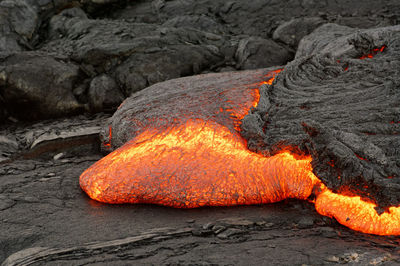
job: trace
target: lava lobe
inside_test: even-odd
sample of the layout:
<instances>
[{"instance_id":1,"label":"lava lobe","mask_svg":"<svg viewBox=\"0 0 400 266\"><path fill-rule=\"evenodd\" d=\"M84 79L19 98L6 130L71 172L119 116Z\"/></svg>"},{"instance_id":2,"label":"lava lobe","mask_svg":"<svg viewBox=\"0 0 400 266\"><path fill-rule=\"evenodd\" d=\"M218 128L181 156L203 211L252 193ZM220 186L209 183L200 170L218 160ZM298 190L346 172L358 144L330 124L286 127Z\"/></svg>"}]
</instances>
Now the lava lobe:
<instances>
[{"instance_id":1,"label":"lava lobe","mask_svg":"<svg viewBox=\"0 0 400 266\"><path fill-rule=\"evenodd\" d=\"M318 213L335 218L345 226L362 232L383 235L400 235L400 164L399 112L398 105L400 80L397 71L400 67L400 26L358 31L327 23L301 41L294 61L287 64L284 69L269 69L241 72L203 75L173 80L154 85L128 98L120 107L103 133L105 150L117 149L85 171L80 178L80 186L93 199L108 203L152 203L181 208L190 208L204 206L227 206L276 202L288 198L308 199L314 202Z\"/></svg>"},{"instance_id":2,"label":"lava lobe","mask_svg":"<svg viewBox=\"0 0 400 266\"><path fill-rule=\"evenodd\" d=\"M400 208L393 208L381 215L376 214L374 203L365 202L358 197L352 197L331 193L312 172L311 156L296 156L287 151L268 157L249 151L246 146L246 142L237 131L242 114L255 107L258 100L257 88L253 88L253 99L244 104L239 102L237 106L246 106L238 113L231 113L225 125L211 117L208 121L203 119L184 119L162 131L152 128L143 129L140 133L121 147L99 161L84 172L80 178L81 188L93 199L107 203L149 203L181 208L192 208L204 206L226 206L256 204L276 202L288 198L307 199L315 190L316 196L315 204L318 212L327 216L334 217L341 223L353 229L367 233L387 235L392 234L400 234ZM233 112L230 108L225 112ZM272 83L271 77L267 80ZM246 91L250 88L245 86Z\"/></svg>"}]
</instances>

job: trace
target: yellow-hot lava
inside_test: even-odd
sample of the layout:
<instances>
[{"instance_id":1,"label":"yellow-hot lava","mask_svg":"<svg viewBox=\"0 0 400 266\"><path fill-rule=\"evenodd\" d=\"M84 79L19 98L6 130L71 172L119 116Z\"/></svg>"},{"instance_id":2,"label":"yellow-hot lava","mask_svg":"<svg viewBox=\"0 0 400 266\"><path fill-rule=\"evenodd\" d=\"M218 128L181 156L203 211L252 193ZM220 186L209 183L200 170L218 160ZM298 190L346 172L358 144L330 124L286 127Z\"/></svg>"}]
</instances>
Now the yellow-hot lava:
<instances>
[{"instance_id":1,"label":"yellow-hot lava","mask_svg":"<svg viewBox=\"0 0 400 266\"><path fill-rule=\"evenodd\" d=\"M181 208L193 208L203 206L226 206L256 204L276 202L288 198L306 199L314 192L316 196L315 204L318 212L324 215L336 218L339 222L352 229L367 233L383 235L400 234L400 207L391 207L388 211L380 215L374 210L375 204L361 200L359 197L352 197L333 193L322 184L312 171L310 156L296 156L286 151L268 158L248 150L244 141L236 130L211 120L191 119L179 125L174 125L161 132L150 129L144 131L124 145L97 162L80 176L80 187L93 199L107 203L149 203ZM249 102L244 110L231 114L232 123L238 125L243 114L248 112L255 102ZM258 90L254 89L254 100L258 101L257 96Z\"/></svg>"},{"instance_id":2,"label":"yellow-hot lava","mask_svg":"<svg viewBox=\"0 0 400 266\"><path fill-rule=\"evenodd\" d=\"M360 231L365 233L381 235L400 235L400 207L389 207L389 210L379 215L375 209L376 208L376 204L362 200L359 196L348 196L334 193L325 187L322 192L316 198L315 205L317 212L323 215L335 218L340 223L354 230Z\"/></svg>"}]
</instances>

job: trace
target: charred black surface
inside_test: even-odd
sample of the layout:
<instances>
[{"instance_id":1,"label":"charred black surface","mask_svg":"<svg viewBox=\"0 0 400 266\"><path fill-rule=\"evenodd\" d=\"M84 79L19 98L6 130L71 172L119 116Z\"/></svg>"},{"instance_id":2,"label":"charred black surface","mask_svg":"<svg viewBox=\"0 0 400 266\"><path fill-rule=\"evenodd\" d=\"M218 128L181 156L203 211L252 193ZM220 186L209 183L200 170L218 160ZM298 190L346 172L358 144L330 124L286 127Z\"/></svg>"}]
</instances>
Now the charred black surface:
<instances>
[{"instance_id":1,"label":"charred black surface","mask_svg":"<svg viewBox=\"0 0 400 266\"><path fill-rule=\"evenodd\" d=\"M249 140L248 145L251 150L271 155L285 147L294 147L312 155L314 172L320 178L331 188L337 191L354 191L376 201L382 207L400 204L400 104L399 78L400 60L400 26L360 31L346 27L330 24L323 26L301 41L296 59L285 66L285 70L278 75L275 82L262 90L260 103L255 111L244 119L242 127L244 136ZM370 52L374 49L379 49L372 58L359 59Z\"/></svg>"}]
</instances>

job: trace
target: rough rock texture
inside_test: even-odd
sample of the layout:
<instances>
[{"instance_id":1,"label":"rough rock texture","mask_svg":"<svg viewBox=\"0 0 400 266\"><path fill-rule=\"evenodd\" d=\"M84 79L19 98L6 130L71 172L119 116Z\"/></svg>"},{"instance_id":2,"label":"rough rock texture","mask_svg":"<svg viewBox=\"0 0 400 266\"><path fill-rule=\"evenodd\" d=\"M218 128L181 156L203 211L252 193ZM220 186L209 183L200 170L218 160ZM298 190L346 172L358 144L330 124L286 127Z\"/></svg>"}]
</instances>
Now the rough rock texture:
<instances>
[{"instance_id":1,"label":"rough rock texture","mask_svg":"<svg viewBox=\"0 0 400 266\"><path fill-rule=\"evenodd\" d=\"M89 100L88 99L90 106L91 110L99 112L103 110L112 109L118 106L124 99L124 95L123 95L114 79L104 74L95 78L91 81L88 94Z\"/></svg>"},{"instance_id":2,"label":"rough rock texture","mask_svg":"<svg viewBox=\"0 0 400 266\"><path fill-rule=\"evenodd\" d=\"M299 46L299 54L294 61L290 62L278 76L273 84L261 92L261 100L255 111L243 120L242 133L248 140L249 149L268 155L275 153L283 148L298 149L312 155L314 172L332 189L342 191L352 191L376 201L382 207L400 204L400 139L399 135L400 109L399 103L400 95L398 88L400 84L399 74L400 64L400 26L359 31L345 27L329 24L323 26L302 41ZM371 58L359 59L374 49L380 49L383 45L387 46Z\"/></svg>"},{"instance_id":3,"label":"rough rock texture","mask_svg":"<svg viewBox=\"0 0 400 266\"><path fill-rule=\"evenodd\" d=\"M30 5L29 0L4 0L0 2L0 52L9 51L20 51L25 49L31 47L30 43L36 32L39 23L38 8L34 5Z\"/></svg>"},{"instance_id":4,"label":"rough rock texture","mask_svg":"<svg viewBox=\"0 0 400 266\"><path fill-rule=\"evenodd\" d=\"M245 114L241 110L246 103L251 102L255 99L254 90L258 88L262 82L271 78L271 69L258 69L260 70L206 74L171 80L156 84L134 94L123 102L104 128L101 133L102 142L110 145L104 148L111 151L121 146L148 128L156 129L162 132L165 128L177 125L184 124L186 120L195 119L213 120L228 127L234 132L234 126L228 117L240 113L243 118ZM248 110L251 106L243 109Z\"/></svg>"},{"instance_id":5,"label":"rough rock texture","mask_svg":"<svg viewBox=\"0 0 400 266\"><path fill-rule=\"evenodd\" d=\"M92 116L81 116L60 120L46 120L33 125L27 122L12 123L8 123L0 128L0 162L10 162L18 158L24 158L29 159L40 155L58 151L64 151L75 146L83 145L89 143L95 142L98 144L98 137L101 127L109 116L103 113L99 113Z\"/></svg>"},{"instance_id":6,"label":"rough rock texture","mask_svg":"<svg viewBox=\"0 0 400 266\"><path fill-rule=\"evenodd\" d=\"M235 55L237 62L237 69L255 69L259 68L283 65L290 60L292 56L289 51L280 45L269 39L265 39L258 37L251 37L244 39L240 40ZM261 53L263 56L259 57Z\"/></svg>"},{"instance_id":7,"label":"rough rock texture","mask_svg":"<svg viewBox=\"0 0 400 266\"><path fill-rule=\"evenodd\" d=\"M90 67L92 74L110 72L127 95L161 81L200 73L206 70L212 70L224 65L228 62L237 60L237 69L248 69L285 64L292 56L285 47L280 46L273 41L260 38L248 38L238 41L229 36L219 35L212 32L203 31L197 28L189 27L174 27L176 22L170 21L162 25L138 23L120 20L90 20L85 17L72 16L64 12L57 16L53 17L50 23L50 41L40 49L47 52L60 52Z\"/></svg>"},{"instance_id":8,"label":"rough rock texture","mask_svg":"<svg viewBox=\"0 0 400 266\"><path fill-rule=\"evenodd\" d=\"M89 111L94 112L108 110L108 104L94 106L89 103L89 85L93 78L106 74L114 79L125 97L160 81L196 74L231 70L262 68L285 64L293 58L298 41L322 22L333 22L353 27L364 28L397 24L400 6L397 0L355 2L346 0L334 1L312 1L308 0L274 1L269 0L249 1L237 0L229 1L221 0L179 1L150 0L138 1L114 0L2 0L0 4L1 25L0 32L0 52L17 56L24 51L41 51L45 57L65 57L66 61L73 62L82 71L82 75L73 90L73 94L77 102L90 108L80 108L79 112ZM13 110L0 106L0 120L16 117ZM48 101L42 101L36 116L29 117L38 119L49 117L40 110L50 109ZM27 73L35 75L35 71L46 71L46 65L38 65L32 72L26 68ZM15 104L7 99L7 107ZM65 115L76 112L72 109L71 112L61 112ZM58 86L55 81L51 86ZM26 84L31 87L35 84Z\"/></svg>"},{"instance_id":9,"label":"rough rock texture","mask_svg":"<svg viewBox=\"0 0 400 266\"><path fill-rule=\"evenodd\" d=\"M82 111L83 107L76 99L73 94L73 89L76 83L79 79L79 67L72 63L66 57L55 57L40 53L34 52L24 52L10 55L0 55L0 94L4 101L8 112L24 120L31 119L55 117Z\"/></svg>"},{"instance_id":10,"label":"rough rock texture","mask_svg":"<svg viewBox=\"0 0 400 266\"><path fill-rule=\"evenodd\" d=\"M293 19L280 25L276 29L273 34L273 39L280 41L296 49L301 39L312 32L321 25L325 23L326 21L319 17L307 17L301 18Z\"/></svg>"},{"instance_id":11,"label":"rough rock texture","mask_svg":"<svg viewBox=\"0 0 400 266\"><path fill-rule=\"evenodd\" d=\"M281 24L294 18L316 16L324 18L329 22L333 22L354 27L363 28L398 24L399 3L395 1L360 1L356 2L347 0L330 1L300 0L281 1L275 0L263 0L251 1L233 0L229 1L221 0L194 0L182 1L178 0L166 1L152 1L139 1L131 2L125 7L109 13L109 18L129 19L137 22L154 23L162 23L176 17L197 15L206 17L219 23L224 32L237 35L245 35L258 36L264 38L270 38L277 27ZM180 25L184 27L185 23Z\"/></svg>"}]
</instances>

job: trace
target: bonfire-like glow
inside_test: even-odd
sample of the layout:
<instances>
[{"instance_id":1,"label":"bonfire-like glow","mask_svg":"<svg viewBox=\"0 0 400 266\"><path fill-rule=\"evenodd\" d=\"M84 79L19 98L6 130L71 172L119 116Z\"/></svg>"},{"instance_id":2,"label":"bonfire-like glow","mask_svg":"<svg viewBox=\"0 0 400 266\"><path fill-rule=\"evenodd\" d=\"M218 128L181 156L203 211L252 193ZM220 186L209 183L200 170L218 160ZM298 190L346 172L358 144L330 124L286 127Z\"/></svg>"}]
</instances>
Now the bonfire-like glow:
<instances>
[{"instance_id":1,"label":"bonfire-like glow","mask_svg":"<svg viewBox=\"0 0 400 266\"><path fill-rule=\"evenodd\" d=\"M268 158L248 150L244 141L237 131L240 121L250 108L255 106L259 99L258 89L251 91L252 99L240 110L229 110L234 127L222 125L212 120L192 119L161 131L149 128L118 149L94 164L80 176L80 187L93 199L107 203L149 203L181 208L192 208L204 206L226 206L268 203L276 202L288 198L306 199L314 192L316 197L315 202L316 210L323 215L336 218L340 223L352 229L366 233L382 235L400 235L400 207L390 207L388 211L380 215L376 212L374 203L364 201L359 197L336 194L327 189L312 171L310 156L297 156L286 151ZM271 79L267 83L273 83Z\"/></svg>"}]
</instances>

